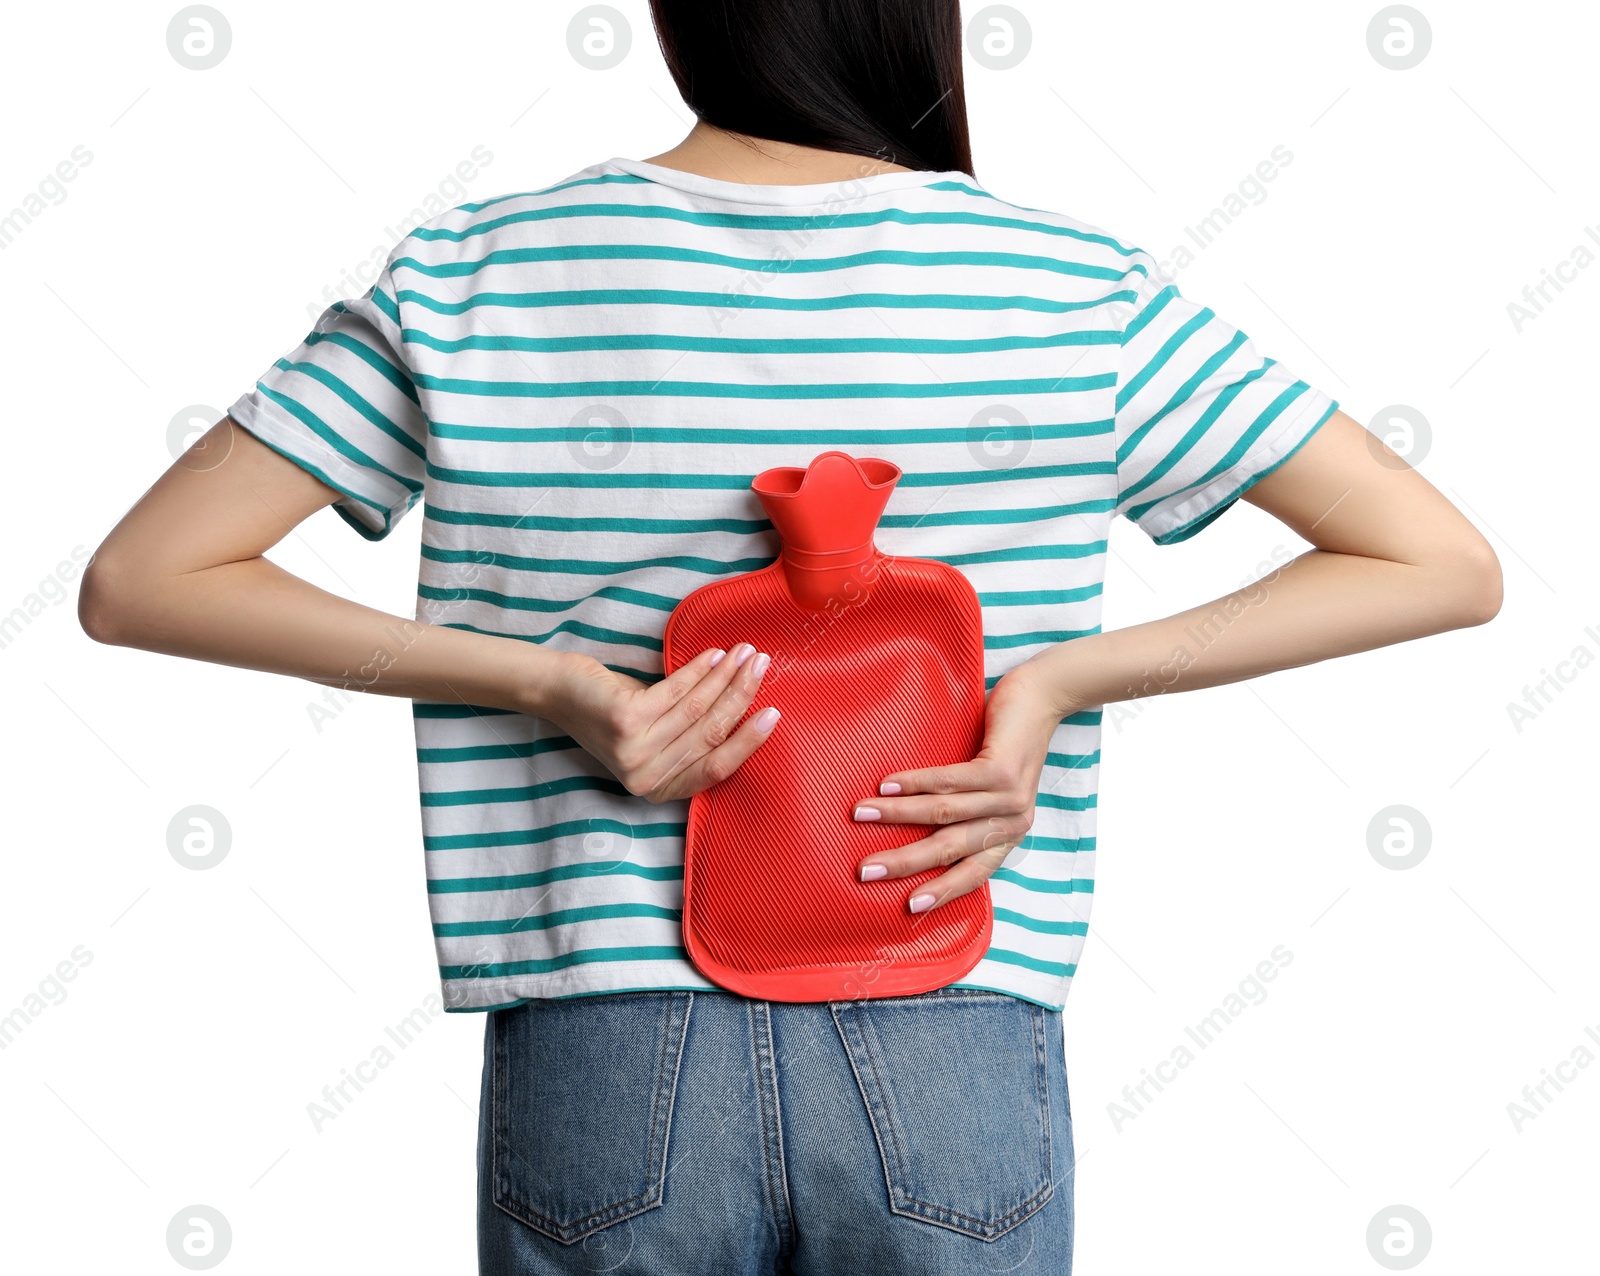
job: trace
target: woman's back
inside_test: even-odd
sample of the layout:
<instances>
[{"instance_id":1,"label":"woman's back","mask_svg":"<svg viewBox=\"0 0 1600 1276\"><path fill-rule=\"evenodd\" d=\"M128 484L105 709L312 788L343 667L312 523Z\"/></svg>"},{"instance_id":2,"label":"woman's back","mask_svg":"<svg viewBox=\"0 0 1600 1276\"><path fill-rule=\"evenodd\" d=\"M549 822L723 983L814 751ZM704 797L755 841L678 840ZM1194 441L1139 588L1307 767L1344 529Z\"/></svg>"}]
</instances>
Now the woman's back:
<instances>
[{"instance_id":1,"label":"woman's back","mask_svg":"<svg viewBox=\"0 0 1600 1276\"><path fill-rule=\"evenodd\" d=\"M399 244L371 294L327 311L313 334L229 409L235 420L345 493L340 513L373 538L425 495L418 618L588 653L622 673L659 678L663 627L676 602L705 582L771 562L778 543L748 486L755 473L836 449L888 459L904 470L877 537L885 553L939 559L965 572L982 601L988 683L1052 644L1097 631L1109 519L1122 511L1163 542L1191 534L1303 441L1335 409L1333 401L1255 351L1241 332L1175 294L1149 256L1069 217L1006 205L961 172L881 172L831 185L747 186L635 161L613 159L546 190L457 207L424 224ZM430 897L448 1005L465 1008L623 988L711 987L683 955L680 922L685 801L654 805L629 793L555 726L521 715L419 702L416 713ZM1060 1009L1083 941L1092 886L1099 711L1073 715L1054 733L1031 833L990 881L996 922L990 951L959 986L994 988Z\"/></svg>"}]
</instances>

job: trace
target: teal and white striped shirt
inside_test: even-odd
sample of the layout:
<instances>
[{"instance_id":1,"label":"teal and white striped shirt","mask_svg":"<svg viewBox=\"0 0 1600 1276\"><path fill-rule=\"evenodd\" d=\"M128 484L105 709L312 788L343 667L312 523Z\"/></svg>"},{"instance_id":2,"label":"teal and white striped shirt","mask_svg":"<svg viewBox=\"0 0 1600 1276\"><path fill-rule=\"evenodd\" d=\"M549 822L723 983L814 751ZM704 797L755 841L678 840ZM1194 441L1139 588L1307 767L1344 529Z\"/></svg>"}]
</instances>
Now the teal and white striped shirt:
<instances>
[{"instance_id":1,"label":"teal and white striped shirt","mask_svg":"<svg viewBox=\"0 0 1600 1276\"><path fill-rule=\"evenodd\" d=\"M418 501L424 505L418 618L578 651L645 680L660 677L663 624L678 600L709 580L769 564L777 541L748 485L771 466L803 466L827 448L889 459L904 471L877 535L884 552L939 559L965 572L982 601L989 684L1043 647L1098 632L1109 520L1120 512L1162 544L1189 537L1294 451L1336 408L1215 313L1181 298L1149 255L1071 217L1008 205L961 172L882 173L827 186L747 186L616 158L547 189L465 204L438 215L398 243L370 292L334 306L229 409L236 422L343 494L335 509L363 535L378 540ZM714 988L687 960L680 939L684 802L654 805L631 795L550 722L452 704L415 704L428 889L446 1005L456 1011L629 989ZM992 879L993 945L959 986L991 989L1061 1009L1084 941L1093 886L1100 712L1063 721L1050 747L1032 832Z\"/></svg>"}]
</instances>

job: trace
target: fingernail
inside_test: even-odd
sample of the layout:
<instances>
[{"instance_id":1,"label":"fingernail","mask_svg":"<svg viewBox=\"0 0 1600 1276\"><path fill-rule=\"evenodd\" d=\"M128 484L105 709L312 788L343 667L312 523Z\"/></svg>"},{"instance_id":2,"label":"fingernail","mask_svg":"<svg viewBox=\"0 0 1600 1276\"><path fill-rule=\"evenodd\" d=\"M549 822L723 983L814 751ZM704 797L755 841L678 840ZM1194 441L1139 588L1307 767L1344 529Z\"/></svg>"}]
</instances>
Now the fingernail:
<instances>
[{"instance_id":1,"label":"fingernail","mask_svg":"<svg viewBox=\"0 0 1600 1276\"><path fill-rule=\"evenodd\" d=\"M726 651L722 649L716 649L713 654L709 664L710 667L714 667L726 656Z\"/></svg>"},{"instance_id":2,"label":"fingernail","mask_svg":"<svg viewBox=\"0 0 1600 1276\"><path fill-rule=\"evenodd\" d=\"M879 864L866 864L860 867L860 880L864 882L876 880L886 877L888 871L885 865Z\"/></svg>"},{"instance_id":3,"label":"fingernail","mask_svg":"<svg viewBox=\"0 0 1600 1276\"><path fill-rule=\"evenodd\" d=\"M889 796L900 794L902 790L902 786L898 783L894 782L883 782L880 786L880 795Z\"/></svg>"},{"instance_id":4,"label":"fingernail","mask_svg":"<svg viewBox=\"0 0 1600 1276\"><path fill-rule=\"evenodd\" d=\"M875 808L866 806L858 806L854 809L853 818L857 821L873 821L881 819L881 811Z\"/></svg>"},{"instance_id":5,"label":"fingernail","mask_svg":"<svg viewBox=\"0 0 1600 1276\"><path fill-rule=\"evenodd\" d=\"M734 658L736 667L742 666L743 664L755 651L754 647L746 643L741 643L734 650Z\"/></svg>"},{"instance_id":6,"label":"fingernail","mask_svg":"<svg viewBox=\"0 0 1600 1276\"><path fill-rule=\"evenodd\" d=\"M913 896L909 902L909 909L911 913L915 914L927 911L935 904L935 895L924 893Z\"/></svg>"},{"instance_id":7,"label":"fingernail","mask_svg":"<svg viewBox=\"0 0 1600 1276\"><path fill-rule=\"evenodd\" d=\"M778 721L781 715L777 708L769 706L761 711L755 719L755 729L759 732L770 732Z\"/></svg>"},{"instance_id":8,"label":"fingernail","mask_svg":"<svg viewBox=\"0 0 1600 1276\"><path fill-rule=\"evenodd\" d=\"M767 670L770 663L770 656L766 653L761 653L757 658L752 668L752 673L755 678L760 679Z\"/></svg>"}]
</instances>

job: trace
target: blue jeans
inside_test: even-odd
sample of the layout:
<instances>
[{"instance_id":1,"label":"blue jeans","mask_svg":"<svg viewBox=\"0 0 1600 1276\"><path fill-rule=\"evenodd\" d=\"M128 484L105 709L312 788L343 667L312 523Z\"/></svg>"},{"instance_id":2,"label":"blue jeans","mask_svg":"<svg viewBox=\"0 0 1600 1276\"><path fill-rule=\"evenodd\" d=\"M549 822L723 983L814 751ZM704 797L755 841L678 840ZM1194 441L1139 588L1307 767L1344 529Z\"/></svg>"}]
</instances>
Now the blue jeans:
<instances>
[{"instance_id":1,"label":"blue jeans","mask_svg":"<svg viewBox=\"0 0 1600 1276\"><path fill-rule=\"evenodd\" d=\"M478 1142L480 1276L605 1273L609 1276L839 1276L843 1274L1064 1276L1070 1272L1073 1234L1073 1153L1060 1013L1006 995L948 988L916 996L823 1003L777 1003L720 992L656 991L534 1001L488 1014Z\"/></svg>"}]
</instances>

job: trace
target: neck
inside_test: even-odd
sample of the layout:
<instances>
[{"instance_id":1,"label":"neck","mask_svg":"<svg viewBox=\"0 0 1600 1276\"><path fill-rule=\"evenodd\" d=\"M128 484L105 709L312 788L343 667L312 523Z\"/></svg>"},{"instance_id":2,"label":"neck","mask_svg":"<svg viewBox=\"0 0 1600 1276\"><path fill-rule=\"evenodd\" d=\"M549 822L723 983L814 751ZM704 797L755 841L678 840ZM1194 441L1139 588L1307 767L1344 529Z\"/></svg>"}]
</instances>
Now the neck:
<instances>
[{"instance_id":1,"label":"neck","mask_svg":"<svg viewBox=\"0 0 1600 1276\"><path fill-rule=\"evenodd\" d=\"M751 185L797 185L836 182L880 173L913 171L906 167L863 156L753 137L699 121L679 145L645 162L714 179Z\"/></svg>"}]
</instances>

